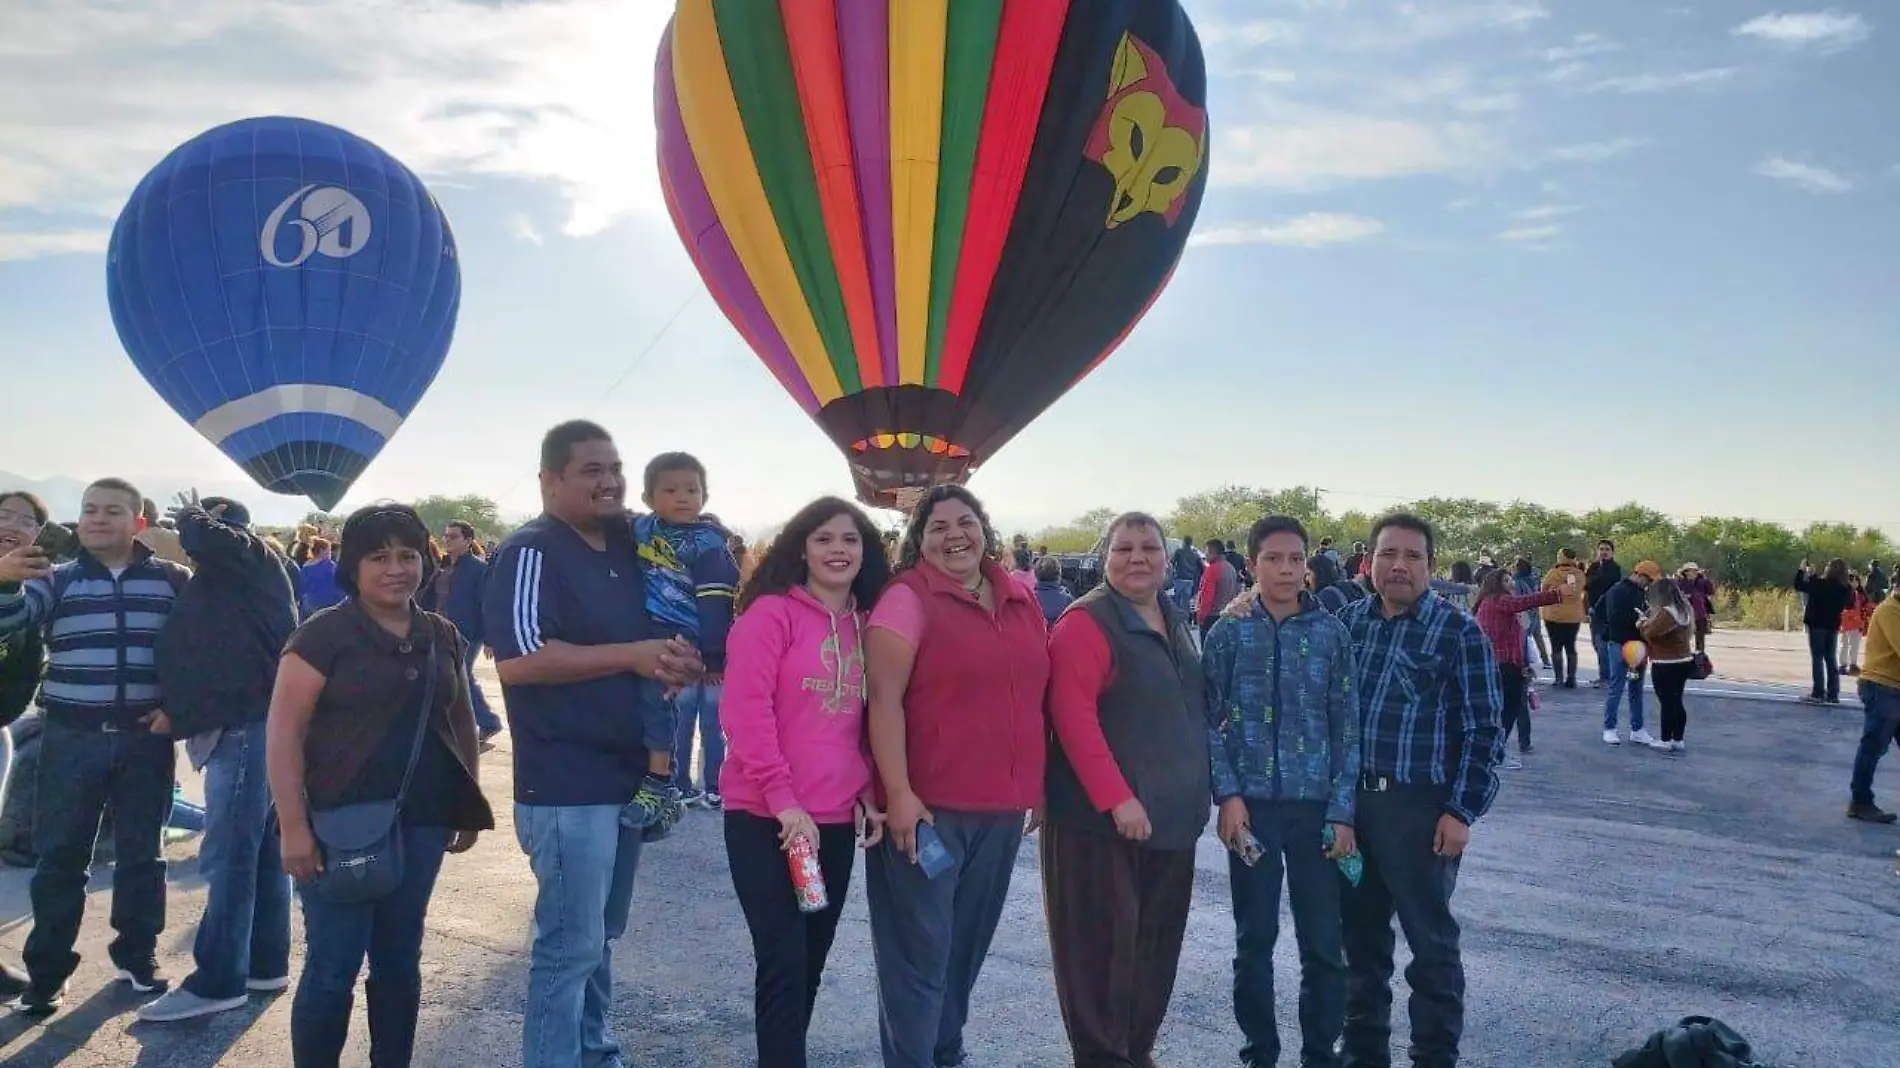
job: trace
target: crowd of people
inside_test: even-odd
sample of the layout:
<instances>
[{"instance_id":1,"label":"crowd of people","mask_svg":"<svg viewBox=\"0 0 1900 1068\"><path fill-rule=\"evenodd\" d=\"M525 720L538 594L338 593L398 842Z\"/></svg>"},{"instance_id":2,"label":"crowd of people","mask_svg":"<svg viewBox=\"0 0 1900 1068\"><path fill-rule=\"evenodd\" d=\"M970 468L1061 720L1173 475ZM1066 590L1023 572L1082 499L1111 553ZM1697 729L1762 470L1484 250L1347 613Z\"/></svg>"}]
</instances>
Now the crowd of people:
<instances>
[{"instance_id":1,"label":"crowd of people","mask_svg":"<svg viewBox=\"0 0 1900 1068\"><path fill-rule=\"evenodd\" d=\"M547 432L538 463L543 512L488 551L462 522L432 532L411 507L375 504L283 548L254 529L239 501L188 498L164 518L126 481L104 478L86 489L73 560L56 565L35 542L51 518L32 495L0 491L0 721L38 701L46 725L26 970L0 976L25 1013L57 1012L74 969L92 841L109 806L117 851L110 959L154 1023L206 1016L291 985L291 896L301 899L303 962L290 1014L297 1068L337 1065L364 963L372 1064L410 1064L422 991L425 918L439 873L497 823L478 776L482 749L502 728L472 674L480 649L494 656L512 741L513 828L536 888L520 1051L526 1068L593 1068L622 1062L608 1025L614 945L626 929L643 849L668 837L687 806L720 811L731 882L753 946L756 1044L761 1068L799 1066L847 891L862 856L885 1068L960 1065L972 1000L1027 835L1036 835L1057 1001L1077 1068L1151 1066L1188 927L1196 845L1210 823L1227 850L1235 932L1233 1006L1246 1066L1280 1061L1273 964L1284 887L1300 955L1299 1060L1312 1068L1389 1064L1396 934L1408 941L1412 1060L1425 1068L1456 1064L1465 1016L1465 978L1452 899L1461 857L1508 770L1530 753L1537 660L1557 687L1577 686L1577 638L1587 623L1605 693L1604 742L1621 745L1619 705L1630 703L1630 741L1682 753L1687 681L1703 669L1714 587L1692 562L1668 577L1650 560L1623 573L1607 540L1587 567L1567 550L1540 576L1526 558L1438 575L1434 529L1415 515L1387 515L1346 555L1286 516L1264 516L1237 542L1173 547L1152 515L1118 515L1106 531L1100 585L1075 595L1054 560L1001 544L979 499L961 486L930 489L890 542L855 504L824 497L801 509L753 560L706 509L709 473L689 454L665 453L645 466L637 512L616 444L599 425L570 421ZM1848 815L1891 822L1872 802L1873 767L1900 733L1900 597L1855 599L1840 562L1796 580L1832 654L1845 611L1866 631L1850 658L1868 715ZM166 913L162 838L179 744L205 774L207 903L187 979L171 988L156 952ZM1661 738L1643 729L1644 674L1661 705ZM1838 696L1816 638L1818 700Z\"/></svg>"}]
</instances>

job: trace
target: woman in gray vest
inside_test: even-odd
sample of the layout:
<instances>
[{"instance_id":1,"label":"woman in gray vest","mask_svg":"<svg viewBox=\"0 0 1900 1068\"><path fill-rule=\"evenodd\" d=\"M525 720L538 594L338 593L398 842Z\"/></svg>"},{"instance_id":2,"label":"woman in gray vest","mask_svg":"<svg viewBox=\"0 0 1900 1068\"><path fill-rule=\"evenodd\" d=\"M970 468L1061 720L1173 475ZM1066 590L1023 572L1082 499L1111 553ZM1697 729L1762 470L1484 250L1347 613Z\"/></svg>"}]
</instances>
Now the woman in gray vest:
<instances>
[{"instance_id":1,"label":"woman in gray vest","mask_svg":"<svg viewBox=\"0 0 1900 1068\"><path fill-rule=\"evenodd\" d=\"M1158 596L1170 580L1165 539L1158 520L1132 512L1111 522L1104 563L1105 583L1080 599L1061 617L1052 634L1049 706L1057 737L1049 758L1046 822L1041 839L1042 872L1058 1000L1077 1066L1148 1064L1172 993L1192 895L1195 846L1210 817L1210 773L1201 670L1187 619Z\"/></svg>"}]
</instances>

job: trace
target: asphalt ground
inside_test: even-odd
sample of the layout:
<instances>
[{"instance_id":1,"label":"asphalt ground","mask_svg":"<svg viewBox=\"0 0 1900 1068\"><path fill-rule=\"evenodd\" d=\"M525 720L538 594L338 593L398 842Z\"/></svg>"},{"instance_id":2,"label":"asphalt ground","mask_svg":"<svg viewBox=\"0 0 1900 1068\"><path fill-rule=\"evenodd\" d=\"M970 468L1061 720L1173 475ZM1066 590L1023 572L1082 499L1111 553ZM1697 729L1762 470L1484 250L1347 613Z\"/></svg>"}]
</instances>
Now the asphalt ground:
<instances>
[{"instance_id":1,"label":"asphalt ground","mask_svg":"<svg viewBox=\"0 0 1900 1068\"><path fill-rule=\"evenodd\" d=\"M1613 1055L1684 1014L1715 1014L1750 1036L1763 1063L1818 1068L1891 1068L1900 1062L1900 878L1894 871L1900 830L1847 821L1842 814L1861 712L1853 702L1825 710L1789 703L1790 691L1714 679L1691 697L1688 753L1678 757L1600 743L1600 690L1544 691L1528 768L1508 773L1497 807L1477 826L1456 894L1469 984L1463 1064L1484 1068L1607 1065ZM716 816L697 812L643 860L629 933L617 949L614 1024L631 1068L751 1065L751 963L746 933L730 889ZM517 1066L533 883L511 830L507 736L484 763L484 783L503 825L466 856L450 858L433 902L423 964L426 988L417 1066ZM248 1010L180 1024L136 1024L137 998L111 979L105 960L110 877L97 871L67 1009L42 1024L0 1013L0 1063L13 1068L252 1068L288 1064L289 994L254 998ZM1053 994L1035 849L1026 845L967 1033L971 1068L1053 1068L1067 1061ZM1233 1065L1239 1042L1230 997L1233 934L1224 853L1209 835L1201 844L1194 905L1174 1001L1157 1056L1169 1068ZM862 875L855 876L810 1039L815 1067L856 1068L877 1064L876 1009ZM175 978L190 968L190 940L203 904L193 841L172 846L171 922L161 949ZM16 961L30 922L24 870L0 872L0 950ZM1282 1037L1295 1047L1297 967L1287 918L1277 962ZM1900 802L1900 762L1888 761L1875 785L1885 801ZM345 1064L368 1063L361 1009ZM1404 980L1399 979L1395 1061L1405 1063Z\"/></svg>"}]
</instances>

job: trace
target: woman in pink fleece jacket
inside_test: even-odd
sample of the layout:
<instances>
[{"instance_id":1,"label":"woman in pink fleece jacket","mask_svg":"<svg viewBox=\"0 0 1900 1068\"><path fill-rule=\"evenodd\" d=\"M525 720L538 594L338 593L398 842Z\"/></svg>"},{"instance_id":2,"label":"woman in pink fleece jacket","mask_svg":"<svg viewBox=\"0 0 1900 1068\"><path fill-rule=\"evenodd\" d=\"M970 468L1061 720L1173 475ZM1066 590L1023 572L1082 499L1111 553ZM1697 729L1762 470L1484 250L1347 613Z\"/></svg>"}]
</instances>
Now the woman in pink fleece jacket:
<instances>
[{"instance_id":1,"label":"woman in pink fleece jacket","mask_svg":"<svg viewBox=\"0 0 1900 1068\"><path fill-rule=\"evenodd\" d=\"M725 804L724 834L733 883L752 938L756 961L755 1026L760 1068L804 1068L812 1008L854 867L856 839L868 847L882 839L883 814L871 802L872 765L865 727L864 616L889 577L888 558L877 531L861 510L844 500L827 496L805 507L783 528L738 594L738 615L729 634L721 716L729 747L718 785ZM816 914L799 912L784 850L801 833L815 843L830 905Z\"/></svg>"}]
</instances>

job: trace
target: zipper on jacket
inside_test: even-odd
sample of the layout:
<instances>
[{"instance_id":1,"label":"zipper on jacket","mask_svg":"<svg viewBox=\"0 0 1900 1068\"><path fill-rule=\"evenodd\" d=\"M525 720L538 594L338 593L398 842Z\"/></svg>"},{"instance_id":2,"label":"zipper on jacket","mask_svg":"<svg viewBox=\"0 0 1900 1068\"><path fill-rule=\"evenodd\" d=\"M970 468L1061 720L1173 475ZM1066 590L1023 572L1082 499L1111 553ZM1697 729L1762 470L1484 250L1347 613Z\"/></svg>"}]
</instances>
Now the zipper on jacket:
<instances>
[{"instance_id":1,"label":"zipper on jacket","mask_svg":"<svg viewBox=\"0 0 1900 1068\"><path fill-rule=\"evenodd\" d=\"M1280 749L1280 731L1283 712L1280 690L1282 652L1281 639L1282 622L1272 619L1271 613L1266 613L1272 629L1274 652L1270 695L1273 710L1271 738L1273 767L1271 795L1273 800L1279 801L1281 794L1282 763ZM1262 611L1266 611L1263 604Z\"/></svg>"}]
</instances>

